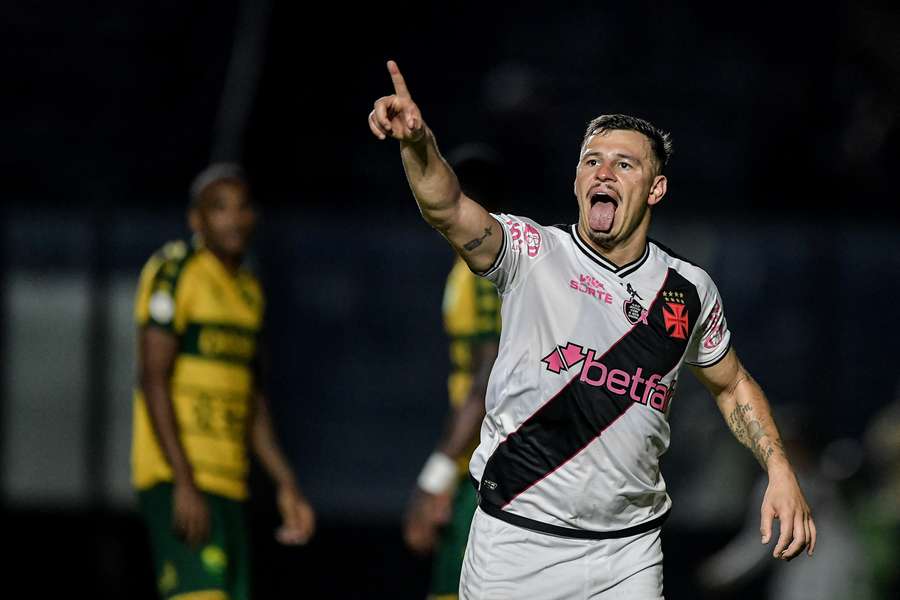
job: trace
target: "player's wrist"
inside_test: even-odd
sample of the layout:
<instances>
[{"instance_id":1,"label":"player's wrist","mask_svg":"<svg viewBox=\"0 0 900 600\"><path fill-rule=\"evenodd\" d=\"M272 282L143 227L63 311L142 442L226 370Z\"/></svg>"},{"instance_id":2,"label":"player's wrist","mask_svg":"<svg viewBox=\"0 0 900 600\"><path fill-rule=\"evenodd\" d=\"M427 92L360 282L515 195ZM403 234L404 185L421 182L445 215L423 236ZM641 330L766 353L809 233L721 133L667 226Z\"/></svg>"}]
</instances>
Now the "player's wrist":
<instances>
[{"instance_id":1,"label":"player's wrist","mask_svg":"<svg viewBox=\"0 0 900 600\"><path fill-rule=\"evenodd\" d=\"M422 469L418 477L417 482L418 487L427 493L435 495L445 493L451 490L456 481L457 469L455 461L445 454L437 451L431 454Z\"/></svg>"},{"instance_id":2,"label":"player's wrist","mask_svg":"<svg viewBox=\"0 0 900 600\"><path fill-rule=\"evenodd\" d=\"M791 466L786 457L770 457L766 465L766 470L770 481L774 479L785 478L794 478L796 477Z\"/></svg>"}]
</instances>

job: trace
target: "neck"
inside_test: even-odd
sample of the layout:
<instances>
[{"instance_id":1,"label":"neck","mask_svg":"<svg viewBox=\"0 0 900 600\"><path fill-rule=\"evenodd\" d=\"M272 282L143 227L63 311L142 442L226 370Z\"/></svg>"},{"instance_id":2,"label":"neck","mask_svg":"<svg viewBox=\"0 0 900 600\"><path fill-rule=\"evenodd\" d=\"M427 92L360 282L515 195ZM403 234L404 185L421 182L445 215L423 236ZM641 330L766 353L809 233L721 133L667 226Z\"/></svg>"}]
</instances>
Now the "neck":
<instances>
[{"instance_id":1,"label":"neck","mask_svg":"<svg viewBox=\"0 0 900 600\"><path fill-rule=\"evenodd\" d=\"M638 260L644 252L646 245L646 236L635 236L626 244L618 244L614 248L606 249L589 240L592 247L605 258L617 266L621 266Z\"/></svg>"},{"instance_id":2,"label":"neck","mask_svg":"<svg viewBox=\"0 0 900 600\"><path fill-rule=\"evenodd\" d=\"M647 242L647 233L649 226L649 212L648 210L641 223L624 239L610 239L608 245L595 241L588 233L588 226L583 221L579 221L578 228L582 238L587 244L599 254L617 266L621 266L638 260L644 252Z\"/></svg>"},{"instance_id":3,"label":"neck","mask_svg":"<svg viewBox=\"0 0 900 600\"><path fill-rule=\"evenodd\" d=\"M211 254L213 256L222 264L226 271L233 275L237 273L242 263L242 257L240 256L228 255L220 251L217 251L211 248L207 247Z\"/></svg>"}]
</instances>

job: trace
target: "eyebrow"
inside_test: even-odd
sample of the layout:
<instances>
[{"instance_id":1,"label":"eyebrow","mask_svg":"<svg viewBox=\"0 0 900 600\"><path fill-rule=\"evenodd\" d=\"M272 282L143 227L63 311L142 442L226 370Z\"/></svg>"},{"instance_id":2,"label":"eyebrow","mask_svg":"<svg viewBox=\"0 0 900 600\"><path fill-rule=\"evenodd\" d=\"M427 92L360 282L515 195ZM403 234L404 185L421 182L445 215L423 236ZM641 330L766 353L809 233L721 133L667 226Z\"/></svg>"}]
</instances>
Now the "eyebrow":
<instances>
[{"instance_id":1,"label":"eyebrow","mask_svg":"<svg viewBox=\"0 0 900 600\"><path fill-rule=\"evenodd\" d=\"M610 156L614 158L622 158L627 159L633 161L638 164L643 164L641 160L634 156L617 152L613 152ZM582 155L582 160L589 157L594 156L601 156L601 153L597 151L591 151Z\"/></svg>"}]
</instances>

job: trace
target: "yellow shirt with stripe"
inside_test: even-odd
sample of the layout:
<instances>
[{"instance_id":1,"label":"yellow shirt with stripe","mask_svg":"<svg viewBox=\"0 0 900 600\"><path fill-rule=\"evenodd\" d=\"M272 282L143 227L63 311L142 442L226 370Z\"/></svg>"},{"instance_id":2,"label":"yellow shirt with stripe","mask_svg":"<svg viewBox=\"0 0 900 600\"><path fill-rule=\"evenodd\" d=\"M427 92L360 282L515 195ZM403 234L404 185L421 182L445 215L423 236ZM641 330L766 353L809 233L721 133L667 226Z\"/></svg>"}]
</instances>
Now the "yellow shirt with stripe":
<instances>
[{"instance_id":1,"label":"yellow shirt with stripe","mask_svg":"<svg viewBox=\"0 0 900 600\"><path fill-rule=\"evenodd\" d=\"M474 347L480 343L499 340L501 327L500 312L500 300L495 287L491 282L472 273L464 261L457 259L447 279L443 301L443 314L445 330L450 340L450 354L451 370L448 380L448 392L451 406L458 410L464 403L472 385L474 375L478 365L474 364ZM460 473L467 473L469 451L460 462Z\"/></svg>"},{"instance_id":2,"label":"yellow shirt with stripe","mask_svg":"<svg viewBox=\"0 0 900 600\"><path fill-rule=\"evenodd\" d=\"M264 309L264 297L257 279L244 269L232 275L210 251L181 242L171 242L153 256L142 270L135 306L135 318L139 327L160 327L178 337L179 347L170 384L170 392L181 441L193 470L196 483L200 489L238 500L246 499L249 464L247 453L247 430L251 414L254 385L254 365ZM172 480L172 471L159 446L148 415L142 391L137 387L134 394L132 457L132 480L137 489L146 489L157 483Z\"/></svg>"}]
</instances>

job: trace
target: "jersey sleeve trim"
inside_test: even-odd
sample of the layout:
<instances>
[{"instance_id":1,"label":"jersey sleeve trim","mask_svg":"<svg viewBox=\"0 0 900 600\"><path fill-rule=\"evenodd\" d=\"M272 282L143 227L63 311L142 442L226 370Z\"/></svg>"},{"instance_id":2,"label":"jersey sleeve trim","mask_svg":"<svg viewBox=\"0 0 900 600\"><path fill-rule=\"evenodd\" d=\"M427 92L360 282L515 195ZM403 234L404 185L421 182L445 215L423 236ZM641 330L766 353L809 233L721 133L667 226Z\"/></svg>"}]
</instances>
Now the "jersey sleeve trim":
<instances>
[{"instance_id":1,"label":"jersey sleeve trim","mask_svg":"<svg viewBox=\"0 0 900 600\"><path fill-rule=\"evenodd\" d=\"M732 345L730 338L725 345L721 354L714 358L710 360L703 363L696 363L689 361L684 361L688 364L692 366L703 368L711 367L720 362L724 359Z\"/></svg>"}]
</instances>

